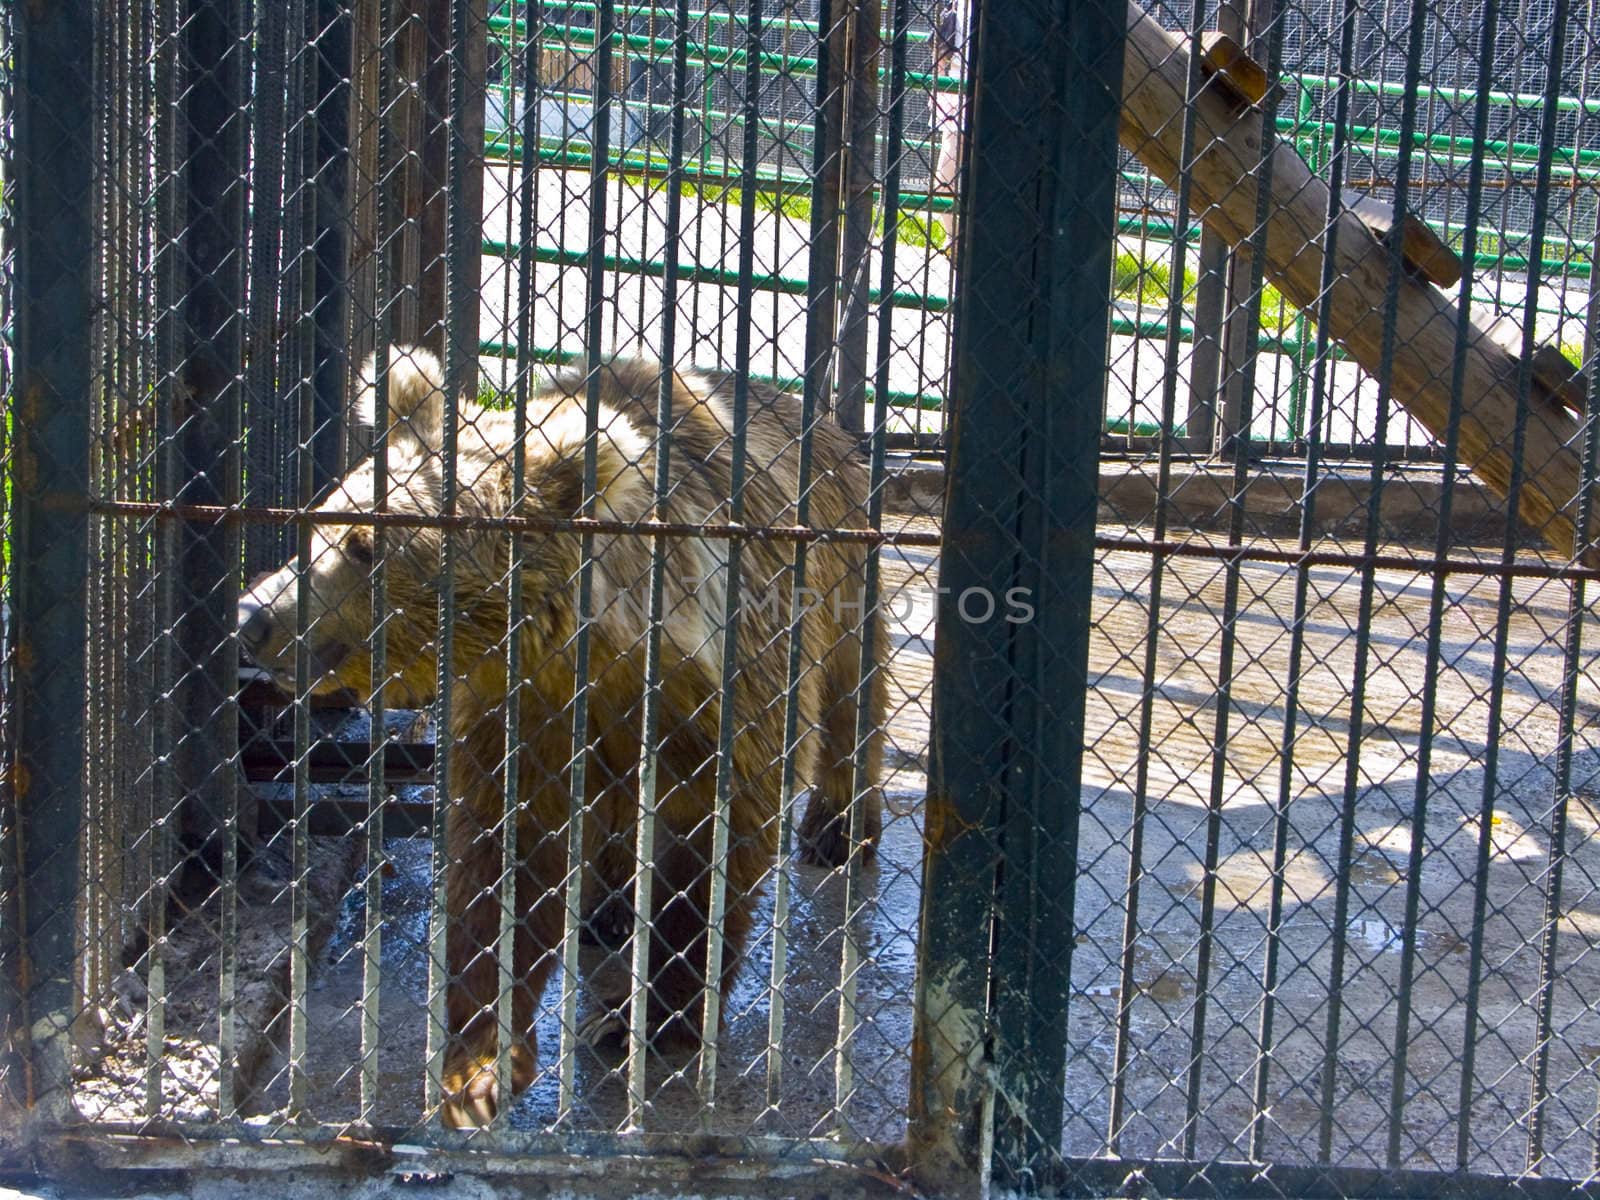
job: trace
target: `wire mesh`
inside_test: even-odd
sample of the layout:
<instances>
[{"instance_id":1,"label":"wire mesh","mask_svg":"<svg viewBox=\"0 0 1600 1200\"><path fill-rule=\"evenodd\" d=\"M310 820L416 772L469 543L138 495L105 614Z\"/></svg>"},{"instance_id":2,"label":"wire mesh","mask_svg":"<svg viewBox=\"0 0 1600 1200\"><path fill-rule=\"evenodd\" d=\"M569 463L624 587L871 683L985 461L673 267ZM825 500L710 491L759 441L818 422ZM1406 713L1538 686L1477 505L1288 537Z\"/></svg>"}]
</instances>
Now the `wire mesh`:
<instances>
[{"instance_id":1,"label":"wire mesh","mask_svg":"<svg viewBox=\"0 0 1600 1200\"><path fill-rule=\"evenodd\" d=\"M8 331L4 727L13 780L0 815L1 1096L100 1134L174 1131L190 1145L354 1139L512 1153L713 1149L766 1162L833 1158L929 1186L981 1177L1013 1188L1366 1194L1422 1187L1592 1184L1600 1149L1592 955L1597 748L1590 626L1594 200L1593 12L1570 4L1243 0L1175 6L628 0L158 0L71 6L78 46L31 5L0 55ZM49 162L51 68L78 88L76 192L20 183Z\"/></svg>"}]
</instances>

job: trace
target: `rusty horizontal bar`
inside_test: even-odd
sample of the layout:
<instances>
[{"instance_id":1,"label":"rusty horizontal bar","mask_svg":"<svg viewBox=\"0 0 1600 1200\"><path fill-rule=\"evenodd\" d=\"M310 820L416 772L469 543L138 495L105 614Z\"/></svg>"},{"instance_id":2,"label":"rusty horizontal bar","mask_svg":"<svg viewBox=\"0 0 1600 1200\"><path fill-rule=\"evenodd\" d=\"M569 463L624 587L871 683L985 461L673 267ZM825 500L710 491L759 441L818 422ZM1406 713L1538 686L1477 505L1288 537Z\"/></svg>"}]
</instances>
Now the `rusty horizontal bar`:
<instances>
[{"instance_id":1,"label":"rusty horizontal bar","mask_svg":"<svg viewBox=\"0 0 1600 1200\"><path fill-rule=\"evenodd\" d=\"M701 525L650 521L632 522L579 518L499 518L388 513L326 513L256 506L188 506L157 502L89 500L88 510L98 514L185 520L236 520L291 524L301 523L501 531L528 533L563 532L655 536L940 548L941 534L919 530L822 529L797 526L748 527L722 523ZM1168 556L1311 566L1363 567L1496 578L1520 578L1600 582L1600 569L1544 562L1503 563L1470 559L1320 550L1277 549L1256 544L1229 546L1193 541L1163 541L1104 534L1095 536L1095 549Z\"/></svg>"},{"instance_id":2,"label":"rusty horizontal bar","mask_svg":"<svg viewBox=\"0 0 1600 1200\"><path fill-rule=\"evenodd\" d=\"M753 526L681 523L646 520L634 522L589 518L487 517L433 514L329 512L245 505L205 506L93 499L87 501L88 512L110 516L120 515L169 520L266 522L288 524L337 525L535 533L635 534L644 537L692 537L731 540L921 546L939 546L939 534L912 530L826 529L801 526Z\"/></svg>"},{"instance_id":3,"label":"rusty horizontal bar","mask_svg":"<svg viewBox=\"0 0 1600 1200\"><path fill-rule=\"evenodd\" d=\"M1496 561L1436 557L1432 555L1368 554L1361 552L1277 549L1248 544L1233 546L1202 542L1162 541L1097 534L1094 542L1097 549L1168 556L1294 566L1370 567L1429 574L1466 575L1490 578L1519 578L1592 581L1600 579L1600 569L1539 562L1504 563Z\"/></svg>"}]
</instances>

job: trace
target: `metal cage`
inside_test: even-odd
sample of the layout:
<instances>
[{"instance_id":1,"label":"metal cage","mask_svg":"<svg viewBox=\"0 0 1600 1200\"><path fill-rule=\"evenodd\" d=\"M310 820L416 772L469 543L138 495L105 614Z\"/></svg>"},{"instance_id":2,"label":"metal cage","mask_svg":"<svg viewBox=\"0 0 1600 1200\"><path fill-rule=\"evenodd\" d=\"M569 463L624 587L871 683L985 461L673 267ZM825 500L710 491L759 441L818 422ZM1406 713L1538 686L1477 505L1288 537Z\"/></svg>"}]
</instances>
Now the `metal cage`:
<instances>
[{"instance_id":1,"label":"metal cage","mask_svg":"<svg viewBox=\"0 0 1600 1200\"><path fill-rule=\"evenodd\" d=\"M1589 1193L1600 1157L1596 678L1587 587L1600 570L1592 529L1596 15L1567 1L1234 0L1195 4L533 0L66 0L0 7L6 420L0 925L0 1179L143 1171L535 1175L585 1191L1317 1195Z\"/></svg>"}]
</instances>

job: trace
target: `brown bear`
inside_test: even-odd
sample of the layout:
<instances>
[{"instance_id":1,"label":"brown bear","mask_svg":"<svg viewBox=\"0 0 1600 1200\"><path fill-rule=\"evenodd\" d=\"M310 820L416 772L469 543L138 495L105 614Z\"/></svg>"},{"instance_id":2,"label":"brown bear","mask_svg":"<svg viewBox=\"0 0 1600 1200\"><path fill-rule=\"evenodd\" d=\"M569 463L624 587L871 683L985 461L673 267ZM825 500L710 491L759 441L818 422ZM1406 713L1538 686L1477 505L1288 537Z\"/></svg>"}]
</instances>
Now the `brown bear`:
<instances>
[{"instance_id":1,"label":"brown bear","mask_svg":"<svg viewBox=\"0 0 1600 1200\"><path fill-rule=\"evenodd\" d=\"M774 865L778 842L795 543L750 537L742 544L733 696L721 694L730 541L691 535L667 539L660 639L657 804L647 1033L655 1050L697 1046L704 985L713 824L722 704L734 704L723 989L735 978L757 891ZM653 539L646 533L593 534L583 866L567 869L581 546L579 532L524 532L517 775L513 1087L526 1088L536 1065L534 1009L559 956L568 881L577 873L623 933L630 932ZM426 704L437 692L435 646L442 544L449 537L456 613L452 631L447 840L449 1027L443 1118L452 1127L484 1123L495 1115L494 1069L508 700L509 532L483 525L387 527L386 537L388 704ZM862 677L861 638L871 622L879 659L885 646L879 613L864 608L868 544L818 541L807 548L801 622L797 764L812 790L799 831L802 859L834 866L848 858L850 806L862 804L863 856L878 837L883 675L879 661ZM523 499L516 504L513 413L461 400L455 429L456 514L469 519L578 517L583 506L588 377L571 370L537 386L527 407ZM332 521L312 528L306 649L315 691L371 692L373 526ZM672 374L667 494L658 519L685 526L728 524L734 471L733 376L699 371ZM618 358L600 365L594 515L606 521L644 522L655 513L660 365ZM446 408L440 363L426 351L392 349L388 371L387 510L430 517L442 513ZM751 530L796 525L803 411L792 396L749 382L742 521ZM821 419L810 436L809 525L819 529L867 527L868 479L854 438ZM256 582L239 603L239 642L248 655L290 687L295 682L297 561ZM363 513L375 509L374 463L367 460L337 485L321 513ZM602 1012L585 1027L592 1041L625 1032L627 978L596 988ZM859 699L868 703L865 781L854 777ZM376 372L368 362L363 396L370 421Z\"/></svg>"}]
</instances>

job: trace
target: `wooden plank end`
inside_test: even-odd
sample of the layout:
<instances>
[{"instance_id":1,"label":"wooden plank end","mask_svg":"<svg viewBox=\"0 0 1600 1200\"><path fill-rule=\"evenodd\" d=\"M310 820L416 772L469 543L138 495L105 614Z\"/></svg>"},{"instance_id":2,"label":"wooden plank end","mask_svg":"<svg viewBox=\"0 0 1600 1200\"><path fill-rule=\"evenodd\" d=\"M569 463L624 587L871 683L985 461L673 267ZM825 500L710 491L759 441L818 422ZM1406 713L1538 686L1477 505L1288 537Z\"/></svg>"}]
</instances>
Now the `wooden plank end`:
<instances>
[{"instance_id":1,"label":"wooden plank end","mask_svg":"<svg viewBox=\"0 0 1600 1200\"><path fill-rule=\"evenodd\" d=\"M1265 69L1247 55L1242 47L1231 37L1219 31L1209 30L1201 33L1201 66L1203 71L1245 105L1255 105L1263 101L1267 93L1269 80Z\"/></svg>"}]
</instances>

